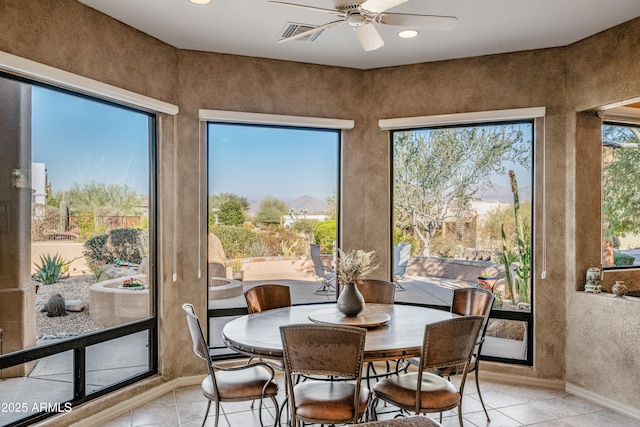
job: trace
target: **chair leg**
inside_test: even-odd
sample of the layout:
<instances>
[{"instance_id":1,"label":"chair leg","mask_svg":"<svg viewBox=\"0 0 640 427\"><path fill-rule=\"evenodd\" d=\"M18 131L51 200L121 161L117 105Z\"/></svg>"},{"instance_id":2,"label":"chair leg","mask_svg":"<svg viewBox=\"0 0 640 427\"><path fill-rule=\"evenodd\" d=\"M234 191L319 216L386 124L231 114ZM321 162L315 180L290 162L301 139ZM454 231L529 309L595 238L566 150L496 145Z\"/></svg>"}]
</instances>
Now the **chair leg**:
<instances>
[{"instance_id":1,"label":"chair leg","mask_svg":"<svg viewBox=\"0 0 640 427\"><path fill-rule=\"evenodd\" d=\"M264 426L262 418L263 400L263 399L262 395L259 401L259 419L261 427L265 427Z\"/></svg>"},{"instance_id":2,"label":"chair leg","mask_svg":"<svg viewBox=\"0 0 640 427\"><path fill-rule=\"evenodd\" d=\"M373 421L377 421L377 416L376 409L379 399L376 395L370 402L370 420Z\"/></svg>"},{"instance_id":3,"label":"chair leg","mask_svg":"<svg viewBox=\"0 0 640 427\"><path fill-rule=\"evenodd\" d=\"M273 402L275 409L275 418L274 427L276 427L279 425L280 415L280 411L278 403L276 397L272 397L271 399Z\"/></svg>"},{"instance_id":4,"label":"chair leg","mask_svg":"<svg viewBox=\"0 0 640 427\"><path fill-rule=\"evenodd\" d=\"M208 418L208 413L209 413L212 401L210 400L208 400L208 403L204 418L203 422L202 427L206 424L207 416Z\"/></svg>"},{"instance_id":5,"label":"chair leg","mask_svg":"<svg viewBox=\"0 0 640 427\"><path fill-rule=\"evenodd\" d=\"M218 401L216 401L216 412L214 422L214 427L218 427L219 418L220 412L220 402ZM205 420L206 422L206 419ZM204 427L204 424L203 425Z\"/></svg>"},{"instance_id":6,"label":"chair leg","mask_svg":"<svg viewBox=\"0 0 640 427\"><path fill-rule=\"evenodd\" d=\"M488 422L490 422L490 418L481 394L479 383L478 373L478 369L476 368L474 372L476 387L478 394L479 399L481 403L486 416Z\"/></svg>"},{"instance_id":7,"label":"chair leg","mask_svg":"<svg viewBox=\"0 0 640 427\"><path fill-rule=\"evenodd\" d=\"M460 427L463 427L462 407L462 400L460 400L460 404L458 406L458 415L459 423ZM441 414L442 416L442 413Z\"/></svg>"}]
</instances>

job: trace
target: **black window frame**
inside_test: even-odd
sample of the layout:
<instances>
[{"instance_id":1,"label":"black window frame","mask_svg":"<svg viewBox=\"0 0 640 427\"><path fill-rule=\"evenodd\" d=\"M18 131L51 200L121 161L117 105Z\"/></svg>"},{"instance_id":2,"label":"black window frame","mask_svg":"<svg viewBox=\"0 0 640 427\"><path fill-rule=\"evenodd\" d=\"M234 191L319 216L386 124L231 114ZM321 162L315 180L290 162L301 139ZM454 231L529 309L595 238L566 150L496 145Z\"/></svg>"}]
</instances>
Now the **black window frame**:
<instances>
[{"instance_id":1,"label":"black window frame","mask_svg":"<svg viewBox=\"0 0 640 427\"><path fill-rule=\"evenodd\" d=\"M58 342L25 349L18 351L0 355L0 370L69 351L73 351L73 399L60 403L63 409L67 403L73 407L95 399L155 375L158 373L158 320L157 315L158 285L158 270L157 265L158 243L157 233L158 223L157 195L158 167L157 162L158 130L158 119L157 114L71 90L0 71L0 78L40 87L148 116L149 122L149 275L151 279L151 317L62 340ZM148 349L148 370L87 394L86 389L86 350L89 346L113 340L147 330L149 336ZM27 426L56 415L54 411L41 411L8 424L7 427L16 427Z\"/></svg>"},{"instance_id":2,"label":"black window frame","mask_svg":"<svg viewBox=\"0 0 640 427\"><path fill-rule=\"evenodd\" d=\"M206 158L209 159L209 125L221 125L284 129L315 131L320 132L335 133L337 138L336 157L337 164L336 209L337 223L336 234L336 245L340 248L340 226L341 174L342 130L330 128L319 128L307 126L290 126L275 124L268 124L240 123L210 120L205 122L206 128ZM247 307L240 307L209 309L208 304L208 294L207 285L204 286L204 298L207 303L207 331L211 330L211 323L214 318L240 316L248 314ZM209 350L213 351L212 356L212 360L223 360L238 358L238 353L234 352L223 345L219 346L212 345L210 341L210 335L208 332L206 337ZM316 305L330 304L330 302L305 303L300 304L318 304ZM208 201L208 179L207 180L207 212L209 212ZM207 160L207 178L209 174L209 163ZM204 232L208 234L208 226ZM335 298L337 302L337 293Z\"/></svg>"},{"instance_id":3,"label":"black window frame","mask_svg":"<svg viewBox=\"0 0 640 427\"><path fill-rule=\"evenodd\" d=\"M390 169L390 206L391 210L389 232L391 237L390 260L390 265L393 266L393 249L394 217L393 213L394 203L394 132L407 132L434 129L440 129L481 126L525 124L530 124L532 129L532 168L531 172L532 176L531 184L532 188L532 222L531 263L532 267L530 296L531 306L531 311L517 311L497 309L492 309L490 313L490 319L499 319L515 321L524 321L526 325L526 339L527 351L526 358L520 359L482 355L479 359L490 361L518 365L533 366L534 360L534 324L535 282L534 268L535 264L535 227L535 175L536 131L537 118L526 119L478 122L465 122L460 124L425 126L414 127L398 129L389 131ZM395 304L414 305L449 311L450 307L441 305L400 302L396 301Z\"/></svg>"}]
</instances>

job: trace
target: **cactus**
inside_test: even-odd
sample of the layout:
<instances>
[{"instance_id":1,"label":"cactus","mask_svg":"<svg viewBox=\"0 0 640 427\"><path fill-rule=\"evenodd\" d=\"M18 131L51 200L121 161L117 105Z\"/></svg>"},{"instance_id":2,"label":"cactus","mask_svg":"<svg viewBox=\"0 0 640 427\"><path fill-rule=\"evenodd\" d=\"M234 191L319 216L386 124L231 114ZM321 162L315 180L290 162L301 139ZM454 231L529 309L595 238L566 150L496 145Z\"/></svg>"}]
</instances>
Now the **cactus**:
<instances>
[{"instance_id":1,"label":"cactus","mask_svg":"<svg viewBox=\"0 0 640 427\"><path fill-rule=\"evenodd\" d=\"M515 174L512 169L509 172L510 181L514 199L514 208L516 227L518 249L519 261L519 265L515 270L516 275L515 282L515 288L520 302L529 302L528 287L531 274L531 246L525 236L524 229L521 218L517 184Z\"/></svg>"},{"instance_id":2,"label":"cactus","mask_svg":"<svg viewBox=\"0 0 640 427\"><path fill-rule=\"evenodd\" d=\"M65 301L63 296L59 293L50 297L48 301L46 306L47 310L47 316L50 317L65 316L66 314Z\"/></svg>"},{"instance_id":3,"label":"cactus","mask_svg":"<svg viewBox=\"0 0 640 427\"><path fill-rule=\"evenodd\" d=\"M502 260L504 264L505 268L506 289L508 290L508 294L512 302L515 303L515 291L513 285L510 267L513 260L513 255L509 251L507 245L507 241L505 232L504 228L504 224L502 224L501 232L502 236Z\"/></svg>"}]
</instances>

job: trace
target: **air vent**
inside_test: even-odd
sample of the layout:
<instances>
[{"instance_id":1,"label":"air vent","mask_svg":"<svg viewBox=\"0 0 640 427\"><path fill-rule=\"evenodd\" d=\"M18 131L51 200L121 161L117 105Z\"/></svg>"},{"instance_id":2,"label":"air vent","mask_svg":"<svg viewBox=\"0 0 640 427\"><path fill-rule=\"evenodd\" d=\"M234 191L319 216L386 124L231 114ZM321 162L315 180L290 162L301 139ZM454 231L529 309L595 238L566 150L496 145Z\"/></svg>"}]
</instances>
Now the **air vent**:
<instances>
[{"instance_id":1,"label":"air vent","mask_svg":"<svg viewBox=\"0 0 640 427\"><path fill-rule=\"evenodd\" d=\"M288 38L307 31L312 30L318 27L313 25L288 22L283 29L279 35L280 39ZM320 30L295 40L300 41L307 41L312 42L317 39L324 30Z\"/></svg>"}]
</instances>

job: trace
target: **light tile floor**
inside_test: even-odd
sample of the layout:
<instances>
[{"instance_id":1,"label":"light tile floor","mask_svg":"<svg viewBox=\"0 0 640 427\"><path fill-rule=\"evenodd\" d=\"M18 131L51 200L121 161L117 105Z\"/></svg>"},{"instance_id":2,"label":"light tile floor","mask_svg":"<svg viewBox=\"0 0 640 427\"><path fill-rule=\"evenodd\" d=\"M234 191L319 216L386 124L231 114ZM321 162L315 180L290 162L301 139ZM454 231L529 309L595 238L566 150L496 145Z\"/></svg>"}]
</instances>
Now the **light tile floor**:
<instances>
[{"instance_id":1,"label":"light tile floor","mask_svg":"<svg viewBox=\"0 0 640 427\"><path fill-rule=\"evenodd\" d=\"M640 421L623 415L560 390L506 384L483 379L481 385L484 400L488 407L491 423L487 421L476 392L472 376L468 381L463 402L464 427L506 427L517 426L590 427L640 427ZM202 395L199 385L178 389L163 396L102 424L103 427L171 426L188 427L201 425L206 407L206 400ZM219 423L220 427L236 426L241 427L259 426L258 411L250 408L250 402L224 403ZM446 427L458 427L457 411L447 411L443 416L442 424ZM265 426L274 425L274 408L269 402L263 412ZM379 419L391 418L397 414L392 407L380 405L378 409ZM207 420L206 426L214 426L214 416L211 411ZM438 420L438 414L430 414L432 418ZM279 403L284 399L280 395Z\"/></svg>"}]
</instances>

